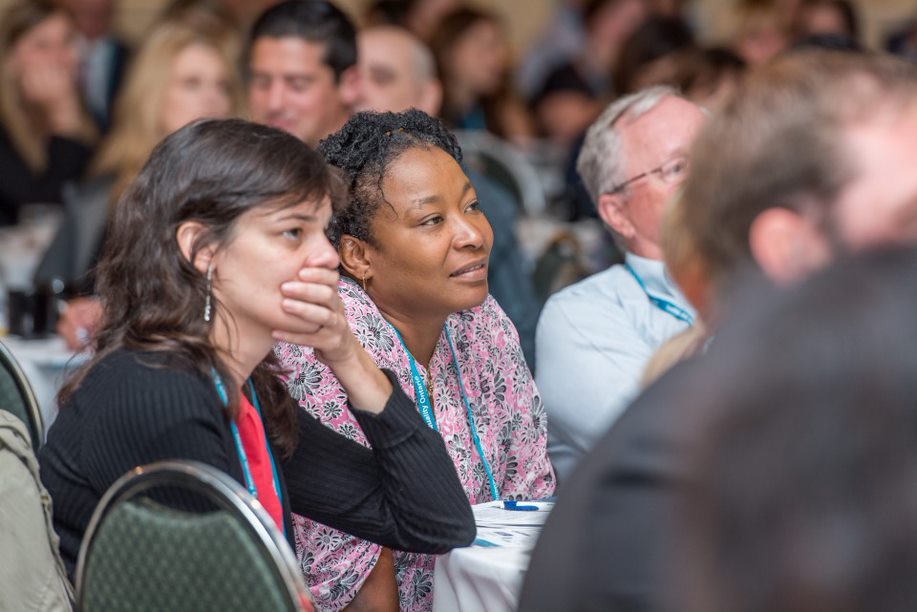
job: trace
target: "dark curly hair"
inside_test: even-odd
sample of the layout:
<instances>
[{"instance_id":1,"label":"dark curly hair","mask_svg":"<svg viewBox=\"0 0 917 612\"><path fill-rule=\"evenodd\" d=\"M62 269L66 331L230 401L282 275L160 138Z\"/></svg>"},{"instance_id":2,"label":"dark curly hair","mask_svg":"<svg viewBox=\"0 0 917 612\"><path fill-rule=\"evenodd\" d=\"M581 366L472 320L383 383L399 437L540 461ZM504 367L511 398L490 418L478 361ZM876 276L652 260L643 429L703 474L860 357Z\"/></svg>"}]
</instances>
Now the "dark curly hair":
<instances>
[{"instance_id":1,"label":"dark curly hair","mask_svg":"<svg viewBox=\"0 0 917 612\"><path fill-rule=\"evenodd\" d=\"M356 114L337 132L320 142L318 150L330 165L337 167L343 172L347 188L348 200L346 205L336 211L329 230L331 242L338 248L342 235L350 235L372 244L371 223L381 203L386 201L381 186L390 164L409 149L438 147L460 163L463 155L455 137L441 121L415 109L399 113L360 112Z\"/></svg>"}]
</instances>

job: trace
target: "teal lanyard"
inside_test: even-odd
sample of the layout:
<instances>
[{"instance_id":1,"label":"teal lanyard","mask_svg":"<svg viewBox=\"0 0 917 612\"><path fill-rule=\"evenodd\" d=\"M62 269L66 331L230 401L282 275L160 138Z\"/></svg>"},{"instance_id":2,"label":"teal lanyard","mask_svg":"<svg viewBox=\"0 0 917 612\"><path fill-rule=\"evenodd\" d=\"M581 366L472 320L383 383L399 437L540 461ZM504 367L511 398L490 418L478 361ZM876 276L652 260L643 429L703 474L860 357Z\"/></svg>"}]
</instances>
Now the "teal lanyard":
<instances>
[{"instance_id":1,"label":"teal lanyard","mask_svg":"<svg viewBox=\"0 0 917 612\"><path fill-rule=\"evenodd\" d=\"M466 408L468 421L472 438L479 455L488 478L491 493L493 500L499 500L500 498L491 467L484 453L483 448L476 426L472 410L465 389L457 355L448 326L444 328L451 351L455 368L457 373L460 390ZM408 356L419 411L427 426L438 432L438 427L433 409L432 403L423 378L420 374L415 360L397 329L390 324Z\"/></svg>"},{"instance_id":2,"label":"teal lanyard","mask_svg":"<svg viewBox=\"0 0 917 612\"><path fill-rule=\"evenodd\" d=\"M230 426L242 467L245 483L249 493L258 500L258 492L251 473L247 456L243 446L236 420L230 419ZM273 475L273 484L282 509L283 505L282 493L279 484L279 479L276 464L270 444L266 442L267 450L271 463ZM212 374L216 388L224 406L228 406L229 400L225 387L218 373L214 370ZM256 392L250 378L247 382L251 395L253 404L263 421L262 412ZM284 522L283 527L284 535L286 532L286 526ZM267 431L264 436L267 437Z\"/></svg>"},{"instance_id":3,"label":"teal lanyard","mask_svg":"<svg viewBox=\"0 0 917 612\"><path fill-rule=\"evenodd\" d=\"M420 414L428 427L438 432L438 426L433 408L431 399L424 379L419 372L416 362L397 329L392 326L408 357L415 391L416 400ZM464 396L464 388L462 392Z\"/></svg>"},{"instance_id":4,"label":"teal lanyard","mask_svg":"<svg viewBox=\"0 0 917 612\"><path fill-rule=\"evenodd\" d=\"M694 317L685 309L666 299L652 295L648 290L644 281L629 264L625 264L627 269L639 285L651 303L661 310L691 326L694 324Z\"/></svg>"}]
</instances>

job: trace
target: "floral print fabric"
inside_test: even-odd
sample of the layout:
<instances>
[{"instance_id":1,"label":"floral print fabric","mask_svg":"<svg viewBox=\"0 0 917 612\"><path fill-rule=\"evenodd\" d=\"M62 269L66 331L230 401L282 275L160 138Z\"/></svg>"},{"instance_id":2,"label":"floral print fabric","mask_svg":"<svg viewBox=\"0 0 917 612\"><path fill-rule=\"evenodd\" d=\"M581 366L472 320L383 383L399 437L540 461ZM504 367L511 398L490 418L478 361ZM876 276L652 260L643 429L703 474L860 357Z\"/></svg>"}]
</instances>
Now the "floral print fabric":
<instances>
[{"instance_id":1,"label":"floral print fabric","mask_svg":"<svg viewBox=\"0 0 917 612\"><path fill-rule=\"evenodd\" d=\"M467 396L484 452L490 465L501 498L541 498L552 494L556 483L546 449L546 420L544 408L522 353L515 327L490 295L481 306L451 315L446 322L453 340ZM352 600L375 565L382 548L294 514L297 555L317 606L324 610L340 610ZM430 362L434 408L437 424L471 504L492 500L489 481L473 440L453 358L445 332L441 336ZM348 409L346 395L332 372L314 356L311 348L281 343L275 351L290 374L286 384L300 405L340 434L368 446L365 436ZM393 370L408 397L415 398L408 356L394 330L360 286L349 279L342 279L338 286L354 334L380 367ZM432 610L434 556L395 552L395 562L402 611ZM428 374L421 363L416 366L425 379Z\"/></svg>"}]
</instances>

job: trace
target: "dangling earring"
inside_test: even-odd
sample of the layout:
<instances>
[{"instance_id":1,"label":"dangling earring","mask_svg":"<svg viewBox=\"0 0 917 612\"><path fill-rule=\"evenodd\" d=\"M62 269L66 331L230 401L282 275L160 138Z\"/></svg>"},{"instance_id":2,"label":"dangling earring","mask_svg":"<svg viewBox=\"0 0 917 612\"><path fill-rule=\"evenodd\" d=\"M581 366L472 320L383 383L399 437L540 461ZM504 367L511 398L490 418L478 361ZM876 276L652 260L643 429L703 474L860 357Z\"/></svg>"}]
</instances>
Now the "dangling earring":
<instances>
[{"instance_id":1,"label":"dangling earring","mask_svg":"<svg viewBox=\"0 0 917 612\"><path fill-rule=\"evenodd\" d=\"M362 277L362 285L365 293L366 291L367 293L366 282L366 278L365 273Z\"/></svg>"},{"instance_id":2,"label":"dangling earring","mask_svg":"<svg viewBox=\"0 0 917 612\"><path fill-rule=\"evenodd\" d=\"M211 322L212 302L212 280L213 264L212 260L208 266L206 277L207 282L206 297L204 313L204 322Z\"/></svg>"}]
</instances>

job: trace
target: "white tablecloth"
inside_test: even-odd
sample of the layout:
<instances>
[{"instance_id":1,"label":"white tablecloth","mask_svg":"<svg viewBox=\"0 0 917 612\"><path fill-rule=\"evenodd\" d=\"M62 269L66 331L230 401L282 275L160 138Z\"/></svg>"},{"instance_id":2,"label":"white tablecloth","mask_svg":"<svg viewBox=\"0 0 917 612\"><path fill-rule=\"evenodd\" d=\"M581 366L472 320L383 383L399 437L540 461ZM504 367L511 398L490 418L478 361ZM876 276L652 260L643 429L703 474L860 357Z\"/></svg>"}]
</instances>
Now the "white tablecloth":
<instances>
[{"instance_id":1,"label":"white tablecloth","mask_svg":"<svg viewBox=\"0 0 917 612\"><path fill-rule=\"evenodd\" d=\"M40 339L24 339L17 336L6 335L0 339L11 351L31 384L41 410L46 432L57 415L58 409L55 397L60 387L69 373L86 359L86 355L76 355L66 347L63 339L57 336Z\"/></svg>"},{"instance_id":2,"label":"white tablecloth","mask_svg":"<svg viewBox=\"0 0 917 612\"><path fill-rule=\"evenodd\" d=\"M472 547L457 549L437 559L434 576L433 612L510 612L516 610L524 575L530 559L530 554L547 514L554 505L549 502L523 502L527 505L537 505L541 512L506 511L494 512L500 503L491 502L474 507L478 526L478 538Z\"/></svg>"}]
</instances>

